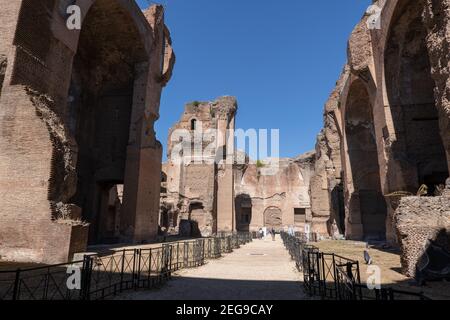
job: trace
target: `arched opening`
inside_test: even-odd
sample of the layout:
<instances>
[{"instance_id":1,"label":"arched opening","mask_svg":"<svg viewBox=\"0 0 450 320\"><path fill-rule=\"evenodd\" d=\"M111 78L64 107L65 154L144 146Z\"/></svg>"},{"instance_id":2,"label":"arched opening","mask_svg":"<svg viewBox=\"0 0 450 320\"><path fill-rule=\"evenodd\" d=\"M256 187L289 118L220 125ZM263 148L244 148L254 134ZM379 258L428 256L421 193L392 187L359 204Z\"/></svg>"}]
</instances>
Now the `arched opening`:
<instances>
[{"instance_id":1,"label":"arched opening","mask_svg":"<svg viewBox=\"0 0 450 320\"><path fill-rule=\"evenodd\" d=\"M331 194L332 216L330 222L332 225L335 221L338 228L340 234L345 234L345 206L344 187L342 181L332 189ZM330 232L332 234L331 229Z\"/></svg>"},{"instance_id":2,"label":"arched opening","mask_svg":"<svg viewBox=\"0 0 450 320\"><path fill-rule=\"evenodd\" d=\"M350 87L346 108L345 119L345 130L349 161L354 190L350 197L350 219L353 224L361 223L363 232L362 236L366 239L384 239L386 234L386 220L387 210L385 201L381 191L380 175L379 168L377 148L374 129L372 107L367 89L361 80L356 80Z\"/></svg>"},{"instance_id":3,"label":"arched opening","mask_svg":"<svg viewBox=\"0 0 450 320\"><path fill-rule=\"evenodd\" d=\"M191 130L193 131L197 130L197 121L196 119L192 119L191 122Z\"/></svg>"},{"instance_id":4,"label":"arched opening","mask_svg":"<svg viewBox=\"0 0 450 320\"><path fill-rule=\"evenodd\" d=\"M202 235L200 229L201 228L205 225L205 210L204 206L202 202L192 202L189 207L189 220L191 224L191 236L194 237L201 237Z\"/></svg>"},{"instance_id":5,"label":"arched opening","mask_svg":"<svg viewBox=\"0 0 450 320\"><path fill-rule=\"evenodd\" d=\"M402 0L399 4L393 18L385 54L385 63L386 85L396 137L396 141L393 145L391 157L399 163L402 169L402 181L390 189L407 189L399 191L410 191L415 193L422 184L428 185L428 194L432 195L437 185L444 184L449 175L446 156L439 128L439 117L434 94L435 83L431 76L431 68L426 41L427 31L422 21L422 15L424 8L424 1L412 1Z\"/></svg>"},{"instance_id":6,"label":"arched opening","mask_svg":"<svg viewBox=\"0 0 450 320\"><path fill-rule=\"evenodd\" d=\"M82 209L82 219L90 223L89 244L102 243L106 241L111 242L111 234L118 235L110 230L108 220L110 214L107 200L113 186L124 184L128 145L130 137L130 125L133 106L133 96L137 66L146 62L147 56L138 30L129 14L115 1L106 0L96 0L83 21L77 52L74 58L71 85L69 95L70 129L75 137L78 148L77 173L78 177L77 191L72 201Z\"/></svg>"},{"instance_id":7,"label":"arched opening","mask_svg":"<svg viewBox=\"0 0 450 320\"><path fill-rule=\"evenodd\" d=\"M167 174L163 172L161 172L161 189L160 194L161 192L161 197L166 197L167 195Z\"/></svg>"},{"instance_id":8,"label":"arched opening","mask_svg":"<svg viewBox=\"0 0 450 320\"><path fill-rule=\"evenodd\" d=\"M270 207L265 210L264 215L264 226L268 228L268 229L272 229L273 228L278 231L282 229L283 225L282 218L282 212L279 208L275 207Z\"/></svg>"},{"instance_id":9,"label":"arched opening","mask_svg":"<svg viewBox=\"0 0 450 320\"><path fill-rule=\"evenodd\" d=\"M249 232L252 220L252 201L251 197L247 194L239 194L235 199L235 213L236 227L237 231L242 232Z\"/></svg>"}]
</instances>

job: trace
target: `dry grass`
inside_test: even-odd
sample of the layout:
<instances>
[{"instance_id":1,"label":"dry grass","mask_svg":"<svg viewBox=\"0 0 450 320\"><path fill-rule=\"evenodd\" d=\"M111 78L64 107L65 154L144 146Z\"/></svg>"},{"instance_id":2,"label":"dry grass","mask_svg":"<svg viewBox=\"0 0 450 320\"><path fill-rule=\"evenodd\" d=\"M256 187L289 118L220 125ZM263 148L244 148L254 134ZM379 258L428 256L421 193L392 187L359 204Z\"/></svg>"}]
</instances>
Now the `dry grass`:
<instances>
[{"instance_id":1,"label":"dry grass","mask_svg":"<svg viewBox=\"0 0 450 320\"><path fill-rule=\"evenodd\" d=\"M433 299L443 299L450 300L450 283L446 282L431 282L422 287L417 286L412 279L405 276L401 273L400 252L392 249L385 249L370 247L369 253L373 260L373 264L379 266L382 272L382 285L395 288L394 289L409 291L421 292ZM364 257L363 253L366 245L364 242L348 241L322 241L314 245L324 252L337 254L353 260L358 260L360 264L361 281L365 283L367 279L367 266L364 261Z\"/></svg>"}]
</instances>

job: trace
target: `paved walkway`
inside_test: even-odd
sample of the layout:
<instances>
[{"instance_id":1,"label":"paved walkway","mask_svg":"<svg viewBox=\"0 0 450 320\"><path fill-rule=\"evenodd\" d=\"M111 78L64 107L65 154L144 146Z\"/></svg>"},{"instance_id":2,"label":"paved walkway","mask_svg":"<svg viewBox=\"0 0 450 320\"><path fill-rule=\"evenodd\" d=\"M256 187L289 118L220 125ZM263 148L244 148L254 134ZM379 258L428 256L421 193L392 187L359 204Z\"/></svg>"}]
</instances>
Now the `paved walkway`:
<instances>
[{"instance_id":1,"label":"paved walkway","mask_svg":"<svg viewBox=\"0 0 450 320\"><path fill-rule=\"evenodd\" d=\"M119 299L152 300L270 300L296 300L307 299L302 290L301 275L296 269L282 243L281 239L277 238L275 242L270 239L254 241L217 260L209 260L207 265L194 269L183 270L176 273L171 281L161 289L157 290L135 292L118 297Z\"/></svg>"}]
</instances>

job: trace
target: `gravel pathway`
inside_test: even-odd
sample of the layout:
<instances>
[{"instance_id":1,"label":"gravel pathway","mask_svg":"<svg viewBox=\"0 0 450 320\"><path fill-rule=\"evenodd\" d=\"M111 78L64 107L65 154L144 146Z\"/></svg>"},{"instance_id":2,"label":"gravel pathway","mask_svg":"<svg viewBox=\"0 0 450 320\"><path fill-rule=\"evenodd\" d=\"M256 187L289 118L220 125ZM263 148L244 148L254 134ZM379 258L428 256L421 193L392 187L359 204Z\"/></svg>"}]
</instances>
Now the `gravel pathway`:
<instances>
[{"instance_id":1,"label":"gravel pathway","mask_svg":"<svg viewBox=\"0 0 450 320\"><path fill-rule=\"evenodd\" d=\"M307 299L302 289L301 275L296 269L282 243L281 239L277 238L275 242L270 239L254 241L217 260L209 260L207 264L199 268L180 271L173 275L173 279L160 290L142 291L121 295L118 299L147 300L296 300Z\"/></svg>"}]
</instances>

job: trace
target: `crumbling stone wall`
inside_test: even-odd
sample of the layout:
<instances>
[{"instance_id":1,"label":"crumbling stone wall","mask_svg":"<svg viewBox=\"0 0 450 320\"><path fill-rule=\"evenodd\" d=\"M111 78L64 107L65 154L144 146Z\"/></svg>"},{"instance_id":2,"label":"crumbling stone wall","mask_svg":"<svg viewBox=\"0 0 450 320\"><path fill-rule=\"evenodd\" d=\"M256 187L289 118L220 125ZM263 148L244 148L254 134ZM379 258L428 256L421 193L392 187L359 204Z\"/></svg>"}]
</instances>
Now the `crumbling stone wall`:
<instances>
[{"instance_id":1,"label":"crumbling stone wall","mask_svg":"<svg viewBox=\"0 0 450 320\"><path fill-rule=\"evenodd\" d=\"M395 226L402 252L401 259L403 273L408 276L413 277L416 275L416 267L419 260L425 253L429 240L437 241L441 245L448 250L450 250L450 195L439 197L405 197L401 199L400 204L395 214Z\"/></svg>"},{"instance_id":2,"label":"crumbling stone wall","mask_svg":"<svg viewBox=\"0 0 450 320\"><path fill-rule=\"evenodd\" d=\"M424 24L427 29L427 43L428 55L430 60L431 70L431 75L435 83L434 90L437 107L439 114L439 123L441 132L450 132L450 94L449 90L450 84L449 80L450 72L450 58L448 53L450 45L450 12L449 14L450 0L437 1L427 0L424 7L423 18ZM450 169L450 137L447 133L442 135L448 166Z\"/></svg>"},{"instance_id":3,"label":"crumbling stone wall","mask_svg":"<svg viewBox=\"0 0 450 320\"><path fill-rule=\"evenodd\" d=\"M1 0L0 48L1 66L3 83L0 99L0 193L10 195L0 199L0 255L2 259L27 262L51 263L66 262L74 252L84 251L88 240L88 229L92 230L90 239L98 239L95 231L102 222L93 215L101 211L76 199L78 194L86 192L80 178L85 179L80 166L87 156L98 154L98 150L113 146L107 142L98 141L89 148L79 134L87 123L78 117L77 110L85 111L91 106L99 105L100 97L106 97L108 90L116 89L113 84L126 74L124 60L132 70L133 78L127 78L132 96L127 106L132 110L128 127L125 131L128 148L119 156L126 159L120 181L106 181L125 184L124 206L121 232L122 240L136 242L149 240L156 235L159 201L160 170L162 149L155 137L153 125L157 118L161 91L169 79L174 61L174 55L170 45L170 35L164 24L162 7L156 5L143 13L134 1L116 0L88 0L79 3L84 19L82 30L70 30L66 28L65 10L57 0L35 1L31 0L11 1ZM93 65L80 64L80 55L90 55ZM86 35L92 31L97 40L92 43ZM95 119L97 128L103 115L97 113ZM94 171L95 183L105 183ZM80 101L79 97L92 97L89 101ZM92 197L93 189L86 194Z\"/></svg>"},{"instance_id":4,"label":"crumbling stone wall","mask_svg":"<svg viewBox=\"0 0 450 320\"><path fill-rule=\"evenodd\" d=\"M341 151L340 120L340 95L344 85L349 75L349 68L346 66L342 72L341 76L336 85L336 86L325 105L324 114L324 128L317 137L314 173L311 178L310 187L311 209L313 217L318 217L323 221L325 229L327 233L336 236L344 233L345 229L342 176ZM332 231L332 224L337 224L338 230Z\"/></svg>"},{"instance_id":5,"label":"crumbling stone wall","mask_svg":"<svg viewBox=\"0 0 450 320\"><path fill-rule=\"evenodd\" d=\"M234 193L233 188L233 163L229 164L221 162L225 150L234 150L234 141L219 140L225 138L228 129L230 136L234 136L235 117L237 110L237 102L235 98L226 96L210 102L195 102L187 104L184 112L179 122L170 129L168 145L168 161L164 166L164 176L161 215L170 215L171 225L166 227L185 236L209 236L220 231L231 231L235 230L233 214ZM180 142L184 143L187 148L182 152Z\"/></svg>"},{"instance_id":6,"label":"crumbling stone wall","mask_svg":"<svg viewBox=\"0 0 450 320\"><path fill-rule=\"evenodd\" d=\"M257 231L260 227L274 228L278 230L293 227L298 231L304 232L306 223L312 227L312 232L326 234L326 222L321 217L312 215L309 193L310 180L313 175L315 155L313 151L293 159L279 159L279 167L273 175L264 174L262 164L252 163L234 168L236 172L235 187L236 199L235 203L237 224L240 231Z\"/></svg>"},{"instance_id":7,"label":"crumbling stone wall","mask_svg":"<svg viewBox=\"0 0 450 320\"><path fill-rule=\"evenodd\" d=\"M377 0L373 3L380 11L380 25L370 29L368 21L374 11L367 13L353 31L348 43L348 59L345 77L341 77L335 90L337 106L332 114L336 120L325 117L324 130L332 124L337 124L334 136L340 147L336 148L321 134L318 140L318 150L340 150L339 160L333 159L331 167L342 167L342 187L344 195L345 217L344 231L347 238L356 239L366 239L377 233L384 234L387 241L393 244L397 242L394 214L399 204L392 195L401 192L416 193L421 185L428 185L428 195L433 195L448 176L449 164L448 154L449 150L448 75L449 4L448 0L438 1ZM314 198L327 198L325 194L320 197L319 183L314 182L311 188L313 213L322 209L315 209ZM327 158L322 155L327 152L318 152L316 175L322 176ZM372 114L359 129L355 130L355 120L365 114ZM369 173L364 174L370 162L378 162ZM367 196L369 191L375 196L370 202L361 198ZM367 148L370 137L371 152L357 152ZM358 163L364 165L364 170L358 167ZM384 214L385 224L380 220ZM333 196L328 189L328 198ZM375 215L381 217L373 221Z\"/></svg>"}]
</instances>

